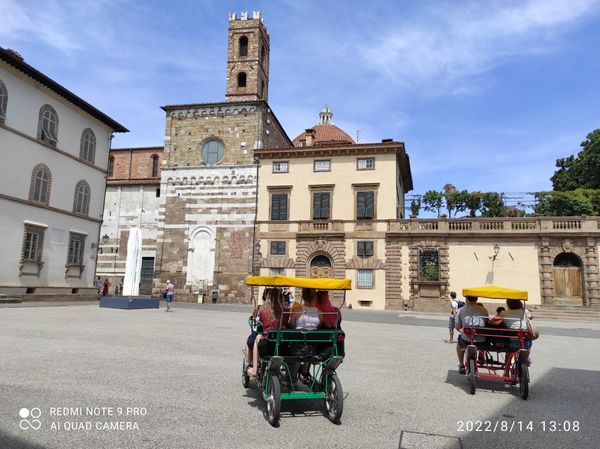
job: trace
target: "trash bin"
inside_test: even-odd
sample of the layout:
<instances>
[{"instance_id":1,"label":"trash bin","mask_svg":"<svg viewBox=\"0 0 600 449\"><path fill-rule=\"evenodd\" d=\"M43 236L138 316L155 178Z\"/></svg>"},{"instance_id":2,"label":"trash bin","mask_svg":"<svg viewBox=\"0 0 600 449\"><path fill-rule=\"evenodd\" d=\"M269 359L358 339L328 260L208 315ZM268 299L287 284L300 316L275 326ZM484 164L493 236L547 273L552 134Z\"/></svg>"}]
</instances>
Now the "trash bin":
<instances>
[{"instance_id":1,"label":"trash bin","mask_svg":"<svg viewBox=\"0 0 600 449\"><path fill-rule=\"evenodd\" d=\"M213 304L217 303L218 295L218 290L213 290L211 294Z\"/></svg>"}]
</instances>

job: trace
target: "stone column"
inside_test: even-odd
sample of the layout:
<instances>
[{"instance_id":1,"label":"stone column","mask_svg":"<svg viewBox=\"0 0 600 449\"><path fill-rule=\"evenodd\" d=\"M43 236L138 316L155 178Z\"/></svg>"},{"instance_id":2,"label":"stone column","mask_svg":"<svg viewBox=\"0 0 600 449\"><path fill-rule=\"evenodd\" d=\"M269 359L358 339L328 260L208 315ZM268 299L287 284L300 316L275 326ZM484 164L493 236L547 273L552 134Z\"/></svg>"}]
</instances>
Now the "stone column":
<instances>
[{"instance_id":1,"label":"stone column","mask_svg":"<svg viewBox=\"0 0 600 449\"><path fill-rule=\"evenodd\" d=\"M548 238L542 238L539 248L539 265L541 289L541 301L542 305L549 305L554 303L554 291L553 282L552 261L550 247L550 243Z\"/></svg>"},{"instance_id":2,"label":"stone column","mask_svg":"<svg viewBox=\"0 0 600 449\"><path fill-rule=\"evenodd\" d=\"M584 302L584 306L591 307L596 307L600 306L600 276L596 240L592 237L588 237L586 240L584 277L584 285L585 291Z\"/></svg>"}]
</instances>

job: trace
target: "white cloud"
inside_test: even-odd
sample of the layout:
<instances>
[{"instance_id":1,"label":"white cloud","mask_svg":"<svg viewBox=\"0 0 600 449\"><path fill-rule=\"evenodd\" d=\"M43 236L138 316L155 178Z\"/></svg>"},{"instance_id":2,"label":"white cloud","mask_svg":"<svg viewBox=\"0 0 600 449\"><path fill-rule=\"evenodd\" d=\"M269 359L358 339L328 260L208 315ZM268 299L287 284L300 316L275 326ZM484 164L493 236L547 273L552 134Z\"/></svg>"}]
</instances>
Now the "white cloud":
<instances>
[{"instance_id":1,"label":"white cloud","mask_svg":"<svg viewBox=\"0 0 600 449\"><path fill-rule=\"evenodd\" d=\"M474 78L516 56L551 51L561 33L595 13L600 2L596 0L530 0L514 2L479 2L464 4L460 7L444 5L443 9L429 10L424 16L406 20L406 26L400 26L376 39L359 46L361 56L371 69L396 87L409 88L426 85L435 91L457 95L477 92L477 87L473 86Z\"/></svg>"}]
</instances>

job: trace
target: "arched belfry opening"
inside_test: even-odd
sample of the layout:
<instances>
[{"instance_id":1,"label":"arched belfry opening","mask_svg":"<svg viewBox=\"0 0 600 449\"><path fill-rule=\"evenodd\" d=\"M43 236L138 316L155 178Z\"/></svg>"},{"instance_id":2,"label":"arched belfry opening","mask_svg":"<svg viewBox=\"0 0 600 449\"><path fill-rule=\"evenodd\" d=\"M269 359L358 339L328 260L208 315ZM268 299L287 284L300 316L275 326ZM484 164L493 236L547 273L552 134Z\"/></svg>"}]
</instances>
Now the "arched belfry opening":
<instances>
[{"instance_id":1,"label":"arched belfry opening","mask_svg":"<svg viewBox=\"0 0 600 449\"><path fill-rule=\"evenodd\" d=\"M245 72L240 72L237 77L237 87L240 88L245 88L247 84L247 77Z\"/></svg>"},{"instance_id":2,"label":"arched belfry opening","mask_svg":"<svg viewBox=\"0 0 600 449\"><path fill-rule=\"evenodd\" d=\"M553 262L553 271L555 299L560 303L569 303L583 305L583 268L581 259L576 254L569 252L564 252L557 255Z\"/></svg>"}]
</instances>

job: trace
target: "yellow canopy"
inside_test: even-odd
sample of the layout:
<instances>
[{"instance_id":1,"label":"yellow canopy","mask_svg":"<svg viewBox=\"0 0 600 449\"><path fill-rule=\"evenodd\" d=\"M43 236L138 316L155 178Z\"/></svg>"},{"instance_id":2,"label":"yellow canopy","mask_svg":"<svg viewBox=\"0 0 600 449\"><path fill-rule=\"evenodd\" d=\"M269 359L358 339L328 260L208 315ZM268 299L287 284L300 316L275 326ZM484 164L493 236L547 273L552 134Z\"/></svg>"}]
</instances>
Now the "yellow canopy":
<instances>
[{"instance_id":1,"label":"yellow canopy","mask_svg":"<svg viewBox=\"0 0 600 449\"><path fill-rule=\"evenodd\" d=\"M280 275L274 276L247 276L246 281L246 285L265 286L293 287L306 288L310 288L322 290L351 290L351 280L347 279L321 278L299 278Z\"/></svg>"},{"instance_id":2,"label":"yellow canopy","mask_svg":"<svg viewBox=\"0 0 600 449\"><path fill-rule=\"evenodd\" d=\"M486 286L469 288L464 288L462 292L463 296L473 296L482 298L501 299L528 300L528 291L510 289L497 286L488 285L490 286Z\"/></svg>"}]
</instances>

